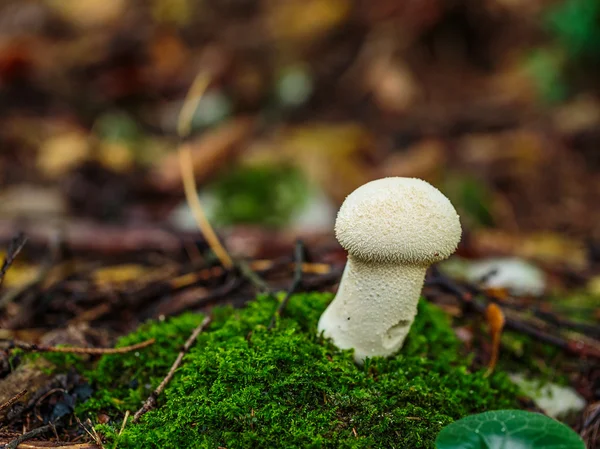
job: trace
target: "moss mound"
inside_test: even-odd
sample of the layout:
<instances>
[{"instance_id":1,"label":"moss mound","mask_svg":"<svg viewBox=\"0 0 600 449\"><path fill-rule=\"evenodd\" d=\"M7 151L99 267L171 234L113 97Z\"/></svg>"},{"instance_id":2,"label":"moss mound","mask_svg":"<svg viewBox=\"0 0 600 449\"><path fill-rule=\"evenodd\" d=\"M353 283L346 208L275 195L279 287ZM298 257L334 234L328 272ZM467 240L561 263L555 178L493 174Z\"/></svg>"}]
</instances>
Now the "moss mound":
<instances>
[{"instance_id":1,"label":"moss mound","mask_svg":"<svg viewBox=\"0 0 600 449\"><path fill-rule=\"evenodd\" d=\"M417 319L401 353L392 359L369 359L362 368L355 365L350 351L341 351L315 333L316 323L332 295L304 294L292 297L284 317L272 331L266 327L277 305L275 300L266 297L258 299L243 310L217 309L215 320L207 332L201 334L170 385L159 399L160 407L146 414L138 425L128 424L121 436L117 437L123 410L135 411L165 374L185 339L203 317L196 315L185 315L163 323L148 324L119 343L125 346L154 336L158 343L138 353L103 357L95 370L88 374L99 392L78 410L79 415L87 413L93 418L103 411L116 420L97 427L111 443L118 439L118 448L284 448L365 448L369 447L432 448L437 434L447 424L466 415L487 410L514 407L516 390L502 373L486 378L482 372L471 373L445 315L434 306L422 301Z\"/></svg>"}]
</instances>

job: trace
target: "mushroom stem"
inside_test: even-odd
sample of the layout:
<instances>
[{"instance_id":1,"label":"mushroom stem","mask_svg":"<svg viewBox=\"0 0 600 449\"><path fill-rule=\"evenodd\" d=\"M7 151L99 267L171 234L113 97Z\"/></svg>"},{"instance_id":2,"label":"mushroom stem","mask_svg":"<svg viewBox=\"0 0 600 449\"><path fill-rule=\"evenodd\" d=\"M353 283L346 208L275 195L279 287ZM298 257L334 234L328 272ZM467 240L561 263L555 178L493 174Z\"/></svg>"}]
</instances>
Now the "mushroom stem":
<instances>
[{"instance_id":1,"label":"mushroom stem","mask_svg":"<svg viewBox=\"0 0 600 449\"><path fill-rule=\"evenodd\" d=\"M363 261L353 256L349 255L337 295L320 318L318 326L319 332L323 331L325 336L332 339L339 348L344 349L354 348L355 362L363 364L365 357L388 356L397 352L402 346L417 313L417 306L424 280L427 267L400 263L376 263Z\"/></svg>"}]
</instances>

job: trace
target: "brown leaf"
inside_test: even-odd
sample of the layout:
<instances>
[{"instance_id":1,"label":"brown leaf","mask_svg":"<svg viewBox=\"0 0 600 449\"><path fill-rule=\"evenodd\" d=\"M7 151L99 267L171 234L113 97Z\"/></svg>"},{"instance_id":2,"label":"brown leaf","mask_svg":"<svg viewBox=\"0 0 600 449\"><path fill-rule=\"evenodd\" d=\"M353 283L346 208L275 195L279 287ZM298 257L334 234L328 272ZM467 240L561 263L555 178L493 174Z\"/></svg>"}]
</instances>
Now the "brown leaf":
<instances>
[{"instance_id":1,"label":"brown leaf","mask_svg":"<svg viewBox=\"0 0 600 449\"><path fill-rule=\"evenodd\" d=\"M289 0L284 2L276 0L270 3L267 13L268 22L272 32L276 38L285 41L312 42L318 38L344 22L351 12L351 2L347 0Z\"/></svg>"},{"instance_id":2,"label":"brown leaf","mask_svg":"<svg viewBox=\"0 0 600 449\"><path fill-rule=\"evenodd\" d=\"M421 178L431 182L438 180L445 165L446 158L445 153L445 145L440 141L436 139L425 139L403 152L398 152L394 153L387 158L382 165L382 177L396 176Z\"/></svg>"},{"instance_id":3,"label":"brown leaf","mask_svg":"<svg viewBox=\"0 0 600 449\"><path fill-rule=\"evenodd\" d=\"M240 117L232 120L207 132L195 139L183 144L191 147L193 169L197 183L201 183L219 170L225 162L230 163L242 146L243 142L250 136L254 128L254 120L248 117ZM159 162L152 176L152 180L156 188L163 191L181 190L183 185L181 176L179 156L177 152L172 152Z\"/></svg>"},{"instance_id":4,"label":"brown leaf","mask_svg":"<svg viewBox=\"0 0 600 449\"><path fill-rule=\"evenodd\" d=\"M550 232L542 232L517 235L498 230L476 230L471 237L472 247L477 254L483 254L487 256L496 255L511 255L534 260L540 263L552 265L563 265L575 270L584 270L588 265L585 245L581 241Z\"/></svg>"}]
</instances>

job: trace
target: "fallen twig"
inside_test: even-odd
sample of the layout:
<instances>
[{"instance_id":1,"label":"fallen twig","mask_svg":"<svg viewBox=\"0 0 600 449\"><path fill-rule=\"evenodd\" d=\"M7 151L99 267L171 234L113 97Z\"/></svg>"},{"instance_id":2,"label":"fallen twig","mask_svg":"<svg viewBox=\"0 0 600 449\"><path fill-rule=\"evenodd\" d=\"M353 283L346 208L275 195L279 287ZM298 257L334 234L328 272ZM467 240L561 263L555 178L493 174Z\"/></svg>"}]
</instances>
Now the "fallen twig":
<instances>
[{"instance_id":1,"label":"fallen twig","mask_svg":"<svg viewBox=\"0 0 600 449\"><path fill-rule=\"evenodd\" d=\"M23 396L27 393L28 389L24 389L8 400L2 404L0 406L0 411L10 407L15 403Z\"/></svg>"},{"instance_id":2,"label":"fallen twig","mask_svg":"<svg viewBox=\"0 0 600 449\"><path fill-rule=\"evenodd\" d=\"M224 267L228 269L233 268L233 261L223 246L208 220L198 197L193 171L193 167L192 158L189 146L184 144L180 148L180 158L182 177L186 199L198 226L202 232L208 244Z\"/></svg>"},{"instance_id":3,"label":"fallen twig","mask_svg":"<svg viewBox=\"0 0 600 449\"><path fill-rule=\"evenodd\" d=\"M153 338L140 343L128 346L116 348L93 348L71 347L60 347L40 345L32 344L16 340L0 339L2 341L8 343L8 348L16 348L28 351L35 352L71 353L74 354L102 355L111 354L121 354L144 348L154 343L155 339Z\"/></svg>"},{"instance_id":4,"label":"fallen twig","mask_svg":"<svg viewBox=\"0 0 600 449\"><path fill-rule=\"evenodd\" d=\"M83 424L77 416L75 416L75 418L78 424L101 449L104 449L101 438L91 422L92 421L88 418L86 422L89 426L89 429Z\"/></svg>"},{"instance_id":5,"label":"fallen twig","mask_svg":"<svg viewBox=\"0 0 600 449\"><path fill-rule=\"evenodd\" d=\"M186 200L192 212L197 224L210 247L225 268L230 269L233 267L233 261L219 239L204 213L204 210L198 197L194 175L192 155L189 145L184 143L180 146L179 153L180 166ZM208 74L204 72L200 72L196 77L192 85L188 91L178 119L177 128L178 134L181 139L185 139L190 135L193 115L203 95L210 83L210 78Z\"/></svg>"},{"instance_id":6,"label":"fallen twig","mask_svg":"<svg viewBox=\"0 0 600 449\"><path fill-rule=\"evenodd\" d=\"M549 323L559 327L576 331L592 337L600 338L600 326L586 323L577 322L559 317L553 313L536 308L534 311L535 316Z\"/></svg>"},{"instance_id":7,"label":"fallen twig","mask_svg":"<svg viewBox=\"0 0 600 449\"><path fill-rule=\"evenodd\" d=\"M96 444L92 443L61 443L46 441L33 441L28 443L27 442L23 442L18 445L17 449L85 449L103 449ZM0 447L4 449L9 442L4 438L0 438Z\"/></svg>"},{"instance_id":8,"label":"fallen twig","mask_svg":"<svg viewBox=\"0 0 600 449\"><path fill-rule=\"evenodd\" d=\"M55 427L51 424L48 424L29 431L21 435L10 442L4 447L7 449L15 449L23 442L36 437L47 432L52 430Z\"/></svg>"},{"instance_id":9,"label":"fallen twig","mask_svg":"<svg viewBox=\"0 0 600 449\"><path fill-rule=\"evenodd\" d=\"M600 349L580 341L572 341L558 335L550 334L539 329L524 321L506 315L505 328L514 330L530 336L544 343L549 344L576 355L586 357L600 358ZM461 303L464 308L473 310L484 315L487 308L487 304L483 302L475 300L473 293L466 288L460 285L451 279L436 272L434 276L430 277L425 284L437 286L443 290L454 295ZM485 298L489 302L497 302L481 291L477 291L476 294Z\"/></svg>"},{"instance_id":10,"label":"fallen twig","mask_svg":"<svg viewBox=\"0 0 600 449\"><path fill-rule=\"evenodd\" d=\"M50 253L46 261L40 266L36 275L32 280L16 288L7 291L0 299L0 311L10 303L43 282L47 277L52 267L59 258L62 239L58 238L52 238L50 246ZM23 247L19 245L19 251Z\"/></svg>"},{"instance_id":11,"label":"fallen twig","mask_svg":"<svg viewBox=\"0 0 600 449\"><path fill-rule=\"evenodd\" d=\"M182 362L183 358L197 338L200 333L211 323L212 317L209 315L196 327L182 348L166 376L159 385L152 393L144 403L142 407L135 413L132 421L135 423L147 412L156 406L157 398L163 391L174 376L176 371Z\"/></svg>"},{"instance_id":12,"label":"fallen twig","mask_svg":"<svg viewBox=\"0 0 600 449\"><path fill-rule=\"evenodd\" d=\"M284 298L278 307L274 315L272 317L268 329L272 329L275 325L277 318L281 316L291 297L296 291L299 288L302 281L304 256L304 245L302 241L298 239L295 249L295 269L293 281Z\"/></svg>"},{"instance_id":13,"label":"fallen twig","mask_svg":"<svg viewBox=\"0 0 600 449\"><path fill-rule=\"evenodd\" d=\"M0 269L0 286L2 285L5 275L8 270L14 261L16 257L20 252L24 246L27 240L24 234L20 233L14 237L9 244L6 255L4 259L3 263Z\"/></svg>"},{"instance_id":14,"label":"fallen twig","mask_svg":"<svg viewBox=\"0 0 600 449\"><path fill-rule=\"evenodd\" d=\"M237 267L242 275L259 291L266 293L270 291L270 287L256 272L252 270L249 264L243 261L239 261L237 264Z\"/></svg>"},{"instance_id":15,"label":"fallen twig","mask_svg":"<svg viewBox=\"0 0 600 449\"><path fill-rule=\"evenodd\" d=\"M113 449L116 449L118 444L119 438L122 434L126 426L128 419L130 415L130 411L128 410L127 410L123 419L122 425L116 439Z\"/></svg>"}]
</instances>

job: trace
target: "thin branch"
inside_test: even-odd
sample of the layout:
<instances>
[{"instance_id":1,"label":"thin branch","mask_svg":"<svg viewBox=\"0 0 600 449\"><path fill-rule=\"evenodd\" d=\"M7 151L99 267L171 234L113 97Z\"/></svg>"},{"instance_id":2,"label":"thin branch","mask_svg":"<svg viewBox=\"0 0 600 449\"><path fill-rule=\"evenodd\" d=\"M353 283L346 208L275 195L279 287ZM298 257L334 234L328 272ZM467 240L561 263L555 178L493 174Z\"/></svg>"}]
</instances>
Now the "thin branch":
<instances>
[{"instance_id":1,"label":"thin branch","mask_svg":"<svg viewBox=\"0 0 600 449\"><path fill-rule=\"evenodd\" d=\"M267 293L271 290L269 286L256 272L252 270L249 264L243 261L238 261L237 266L240 272L258 291L262 292Z\"/></svg>"},{"instance_id":2,"label":"thin branch","mask_svg":"<svg viewBox=\"0 0 600 449\"><path fill-rule=\"evenodd\" d=\"M130 411L128 410L127 410L123 419L122 425L116 439L113 449L116 449L120 438L126 426L128 419L130 415Z\"/></svg>"},{"instance_id":3,"label":"thin branch","mask_svg":"<svg viewBox=\"0 0 600 449\"><path fill-rule=\"evenodd\" d=\"M180 166L186 199L198 226L205 238L208 244L224 267L230 269L233 267L233 261L221 243L205 214L201 203L198 197L193 170L193 164L190 145L184 144L180 146L179 153Z\"/></svg>"},{"instance_id":4,"label":"thin branch","mask_svg":"<svg viewBox=\"0 0 600 449\"><path fill-rule=\"evenodd\" d=\"M224 267L229 269L233 267L233 261L221 243L205 214L201 203L198 197L193 167L193 163L191 151L189 144L184 143L180 145L179 154L179 159L185 195L188 204L198 226L205 238L208 244ZM190 135L192 118L203 95L210 83L210 78L208 74L204 72L200 72L196 77L185 98L179 117L177 125L178 134L181 139L185 139Z\"/></svg>"},{"instance_id":5,"label":"thin branch","mask_svg":"<svg viewBox=\"0 0 600 449\"><path fill-rule=\"evenodd\" d=\"M46 259L39 268L34 278L20 286L19 286L8 291L0 298L0 310L6 307L10 303L23 294L40 284L46 279L52 268L60 256L61 238L52 238L50 244L50 252Z\"/></svg>"},{"instance_id":6,"label":"thin branch","mask_svg":"<svg viewBox=\"0 0 600 449\"><path fill-rule=\"evenodd\" d=\"M590 413L588 417L584 420L583 427L582 431L584 431L590 427L594 422L600 418L600 406L596 406L592 413Z\"/></svg>"},{"instance_id":7,"label":"thin branch","mask_svg":"<svg viewBox=\"0 0 600 449\"><path fill-rule=\"evenodd\" d=\"M39 441L33 441L29 443L20 443L17 447L17 449L83 449L102 449L99 445L92 443L68 443L60 444L55 442ZM5 443L6 438L0 438L0 447L5 449L7 442Z\"/></svg>"},{"instance_id":8,"label":"thin branch","mask_svg":"<svg viewBox=\"0 0 600 449\"><path fill-rule=\"evenodd\" d=\"M573 321L568 319L564 319L558 316L553 313L541 310L535 307L534 312L535 316L547 322L547 323L555 325L559 327L576 331L589 336L600 337L600 326L591 324Z\"/></svg>"},{"instance_id":9,"label":"thin branch","mask_svg":"<svg viewBox=\"0 0 600 449\"><path fill-rule=\"evenodd\" d=\"M557 334L550 334L539 329L524 321L506 315L505 327L530 336L544 343L558 347L567 352L580 356L596 358L600 358L600 349L580 341L576 341L568 340ZM465 309L471 309L483 315L487 307L485 303L475 300L473 293L449 278L436 272L435 275L426 281L426 285L434 285L449 293L453 294L461 303ZM489 298L484 292L476 291L477 295L483 296L489 302L494 302L493 298Z\"/></svg>"},{"instance_id":10,"label":"thin branch","mask_svg":"<svg viewBox=\"0 0 600 449\"><path fill-rule=\"evenodd\" d=\"M89 429L81 422L79 418L75 414L75 418L78 424L89 436L99 447L100 449L104 449L101 439L99 435L95 429L90 419L88 418L86 422L89 426Z\"/></svg>"},{"instance_id":11,"label":"thin branch","mask_svg":"<svg viewBox=\"0 0 600 449\"><path fill-rule=\"evenodd\" d=\"M138 422L141 417L147 412L156 406L158 396L162 393L174 376L176 371L181 364L184 356L189 350L201 332L212 322L212 316L207 316L194 330L182 348L166 376L159 385L148 398L143 405L135 414L132 421L134 423Z\"/></svg>"},{"instance_id":12,"label":"thin branch","mask_svg":"<svg viewBox=\"0 0 600 449\"><path fill-rule=\"evenodd\" d=\"M183 139L187 138L191 132L191 124L195 113L199 103L210 83L210 76L204 72L200 72L195 78L185 97L184 103L180 112L177 124L177 131L179 136Z\"/></svg>"},{"instance_id":13,"label":"thin branch","mask_svg":"<svg viewBox=\"0 0 600 449\"><path fill-rule=\"evenodd\" d=\"M0 406L0 411L10 407L15 403L23 396L27 393L28 389L24 389L8 400L2 404Z\"/></svg>"},{"instance_id":14,"label":"thin branch","mask_svg":"<svg viewBox=\"0 0 600 449\"><path fill-rule=\"evenodd\" d=\"M14 237L9 244L6 255L3 262L2 266L0 268L0 287L2 284L6 273L14 261L17 256L23 248L26 243L27 239L24 234L20 233Z\"/></svg>"},{"instance_id":15,"label":"thin branch","mask_svg":"<svg viewBox=\"0 0 600 449\"><path fill-rule=\"evenodd\" d=\"M523 305L505 302L502 303L504 307L516 310L532 310L535 316L546 323L563 329L575 331L588 336L600 337L600 326L561 318L554 313L537 307L533 307L529 304ZM499 297L475 285L471 284L465 286L472 294L482 296L493 302L498 302ZM495 274L497 270L493 270L487 274L479 282L484 282L491 275Z\"/></svg>"},{"instance_id":16,"label":"thin branch","mask_svg":"<svg viewBox=\"0 0 600 449\"><path fill-rule=\"evenodd\" d=\"M47 432L53 430L53 424L49 424L29 431L21 435L13 440L4 447L7 449L15 449L23 442L36 437Z\"/></svg>"},{"instance_id":17,"label":"thin branch","mask_svg":"<svg viewBox=\"0 0 600 449\"><path fill-rule=\"evenodd\" d=\"M70 347L60 347L40 345L32 344L20 341L3 339L0 339L0 341L8 342L9 348L16 348L33 352L47 352L60 353L83 354L95 355L118 354L122 354L144 348L151 345L156 341L153 338L140 343L128 346L116 348L92 348Z\"/></svg>"},{"instance_id":18,"label":"thin branch","mask_svg":"<svg viewBox=\"0 0 600 449\"><path fill-rule=\"evenodd\" d=\"M268 329L271 329L275 326L277 318L282 315L292 295L297 291L301 284L303 275L304 249L304 243L299 239L296 243L294 256L295 268L294 277L292 283L283 300L279 305L274 315L272 317Z\"/></svg>"}]
</instances>

